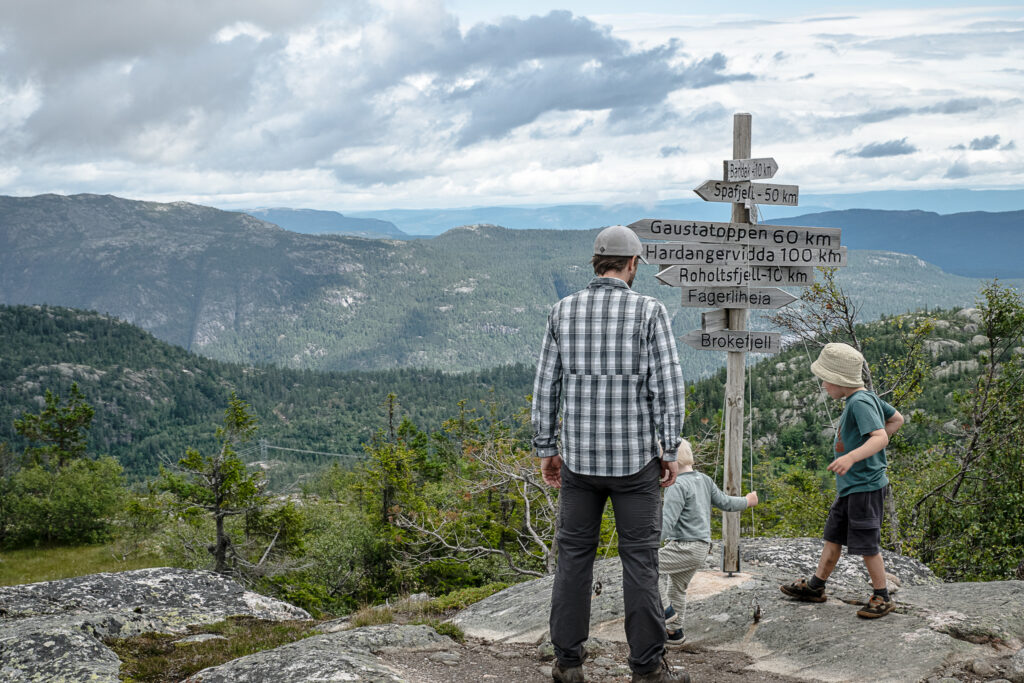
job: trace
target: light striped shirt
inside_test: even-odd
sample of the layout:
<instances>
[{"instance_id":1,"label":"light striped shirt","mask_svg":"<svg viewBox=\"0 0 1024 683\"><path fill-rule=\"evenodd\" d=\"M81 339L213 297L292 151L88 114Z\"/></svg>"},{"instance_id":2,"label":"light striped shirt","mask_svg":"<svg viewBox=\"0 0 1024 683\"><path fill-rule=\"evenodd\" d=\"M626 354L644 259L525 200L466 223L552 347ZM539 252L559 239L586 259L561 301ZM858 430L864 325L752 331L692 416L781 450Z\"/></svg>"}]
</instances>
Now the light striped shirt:
<instances>
[{"instance_id":1,"label":"light striped shirt","mask_svg":"<svg viewBox=\"0 0 1024 683\"><path fill-rule=\"evenodd\" d=\"M675 460L684 416L684 389L676 346L664 304L652 297L638 294L619 278L595 277L587 288L563 299L552 307L535 376L531 416L534 430L534 445L540 458L559 455L573 473L600 476L626 476L640 471L651 459L659 457L659 441L664 444L665 460Z\"/></svg>"}]
</instances>

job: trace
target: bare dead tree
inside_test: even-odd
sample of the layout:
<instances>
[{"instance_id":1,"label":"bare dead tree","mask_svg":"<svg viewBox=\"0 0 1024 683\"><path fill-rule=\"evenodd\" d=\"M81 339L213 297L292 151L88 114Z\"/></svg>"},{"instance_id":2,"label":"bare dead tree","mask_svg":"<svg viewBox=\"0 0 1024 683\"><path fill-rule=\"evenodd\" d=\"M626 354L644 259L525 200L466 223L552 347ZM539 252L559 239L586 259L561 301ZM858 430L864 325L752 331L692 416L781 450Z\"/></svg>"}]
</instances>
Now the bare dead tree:
<instances>
[{"instance_id":1,"label":"bare dead tree","mask_svg":"<svg viewBox=\"0 0 1024 683\"><path fill-rule=\"evenodd\" d=\"M474 478L458 477L464 492L461 499L449 501L439 507L419 511L399 510L392 517L394 525L413 532L418 540L416 546L406 551L409 559L421 561L443 557L449 561L466 562L486 556L500 557L511 572L530 577L553 573L557 548L555 535L558 507L554 492L542 482L533 454L507 437L495 438L491 436L480 441L468 442L475 466ZM493 509L495 496L500 503L497 516L486 512L485 519L478 519L482 509ZM543 571L531 568L538 565L544 567ZM502 539L495 543L495 535ZM511 542L504 542L511 535Z\"/></svg>"}]
</instances>

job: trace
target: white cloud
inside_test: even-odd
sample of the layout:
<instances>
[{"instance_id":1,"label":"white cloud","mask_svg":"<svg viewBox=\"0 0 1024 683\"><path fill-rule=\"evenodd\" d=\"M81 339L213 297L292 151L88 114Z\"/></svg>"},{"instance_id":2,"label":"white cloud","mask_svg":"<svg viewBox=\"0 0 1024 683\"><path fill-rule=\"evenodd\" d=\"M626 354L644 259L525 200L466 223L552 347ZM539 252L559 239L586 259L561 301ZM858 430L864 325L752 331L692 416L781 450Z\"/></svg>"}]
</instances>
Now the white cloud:
<instances>
[{"instance_id":1,"label":"white cloud","mask_svg":"<svg viewBox=\"0 0 1024 683\"><path fill-rule=\"evenodd\" d=\"M68 0L0 1L6 21L0 28L0 153L9 171L0 172L0 194L89 191L152 199L187 199L223 206L290 205L341 210L515 202L615 201L693 196L689 189L718 173L731 148L731 113L745 110L754 114L754 153L779 160L779 182L800 184L803 193L889 188L980 187L1019 186L1024 179L1024 156L1010 138L1024 115L1021 18L1001 8L886 10L783 16L776 7L770 22L754 15L610 14L589 17L558 11L517 18L516 4L485 23L464 24L439 0L356 0L347 3L205 0L114 0L86 5ZM997 156L966 162L961 154Z\"/></svg>"}]
</instances>

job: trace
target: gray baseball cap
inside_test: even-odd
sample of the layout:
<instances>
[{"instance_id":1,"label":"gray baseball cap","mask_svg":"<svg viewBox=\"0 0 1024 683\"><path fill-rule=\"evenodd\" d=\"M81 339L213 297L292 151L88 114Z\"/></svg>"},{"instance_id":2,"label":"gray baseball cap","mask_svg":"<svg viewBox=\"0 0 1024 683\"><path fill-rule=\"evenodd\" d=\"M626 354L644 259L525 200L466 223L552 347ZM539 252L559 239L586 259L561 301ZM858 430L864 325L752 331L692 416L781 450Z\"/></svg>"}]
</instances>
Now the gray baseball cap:
<instances>
[{"instance_id":1,"label":"gray baseball cap","mask_svg":"<svg viewBox=\"0 0 1024 683\"><path fill-rule=\"evenodd\" d=\"M642 243L634 231L624 225L614 225L603 230L597 235L594 245L594 254L602 256L639 256L641 261L646 264L647 262L642 255L643 251Z\"/></svg>"}]
</instances>

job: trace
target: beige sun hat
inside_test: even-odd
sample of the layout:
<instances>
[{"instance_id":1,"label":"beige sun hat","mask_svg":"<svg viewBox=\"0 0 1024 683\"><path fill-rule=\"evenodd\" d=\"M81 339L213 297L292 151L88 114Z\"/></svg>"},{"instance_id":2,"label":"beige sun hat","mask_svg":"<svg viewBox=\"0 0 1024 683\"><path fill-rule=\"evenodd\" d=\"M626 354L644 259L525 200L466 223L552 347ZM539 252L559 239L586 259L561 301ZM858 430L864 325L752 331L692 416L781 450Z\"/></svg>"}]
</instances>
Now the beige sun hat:
<instances>
[{"instance_id":1,"label":"beige sun hat","mask_svg":"<svg viewBox=\"0 0 1024 683\"><path fill-rule=\"evenodd\" d=\"M863 355L853 347L844 343L827 343L820 353L818 359L811 364L811 369L814 375L825 381L838 386L854 388L864 387L862 371L864 360Z\"/></svg>"}]
</instances>

